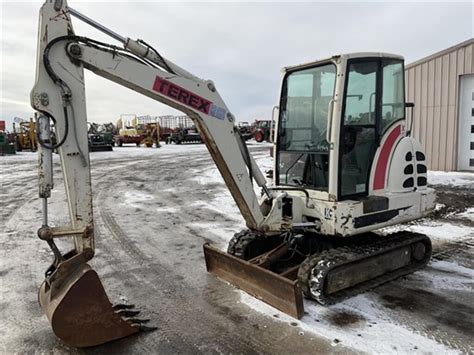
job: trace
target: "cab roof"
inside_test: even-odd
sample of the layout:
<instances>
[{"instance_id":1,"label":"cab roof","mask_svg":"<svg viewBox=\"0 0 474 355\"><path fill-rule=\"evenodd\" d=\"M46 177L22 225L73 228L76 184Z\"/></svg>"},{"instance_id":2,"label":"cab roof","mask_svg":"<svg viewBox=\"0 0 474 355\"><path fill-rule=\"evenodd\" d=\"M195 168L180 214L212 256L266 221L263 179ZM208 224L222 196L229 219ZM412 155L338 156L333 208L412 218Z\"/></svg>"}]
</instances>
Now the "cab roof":
<instances>
[{"instance_id":1,"label":"cab roof","mask_svg":"<svg viewBox=\"0 0 474 355\"><path fill-rule=\"evenodd\" d=\"M389 53L377 52L357 52L353 53L350 53L335 55L331 57L323 59L310 62L304 63L298 65L285 67L281 70L284 72L292 71L309 67L330 62L337 63L346 60L358 58L388 58L395 59L404 60L404 57L399 55Z\"/></svg>"}]
</instances>

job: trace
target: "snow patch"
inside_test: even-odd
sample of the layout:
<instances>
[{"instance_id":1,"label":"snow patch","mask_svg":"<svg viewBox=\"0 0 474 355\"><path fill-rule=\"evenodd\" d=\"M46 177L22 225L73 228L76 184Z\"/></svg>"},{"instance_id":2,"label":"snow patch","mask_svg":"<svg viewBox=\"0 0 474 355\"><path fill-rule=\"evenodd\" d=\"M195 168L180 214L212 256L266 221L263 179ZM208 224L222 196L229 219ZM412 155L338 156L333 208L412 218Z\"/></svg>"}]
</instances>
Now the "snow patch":
<instances>
[{"instance_id":1,"label":"snow patch","mask_svg":"<svg viewBox=\"0 0 474 355\"><path fill-rule=\"evenodd\" d=\"M195 174L197 175L192 179L202 185L212 184L217 183L224 184L224 181L220 173L216 167L215 167L208 169L203 172L199 175Z\"/></svg>"},{"instance_id":2,"label":"snow patch","mask_svg":"<svg viewBox=\"0 0 474 355\"><path fill-rule=\"evenodd\" d=\"M273 169L273 158L270 156L263 156L265 157L260 157L256 158L256 161L261 170L264 172L268 170Z\"/></svg>"},{"instance_id":3,"label":"snow patch","mask_svg":"<svg viewBox=\"0 0 474 355\"><path fill-rule=\"evenodd\" d=\"M156 210L161 213L178 213L179 211L180 210L174 207L158 207Z\"/></svg>"},{"instance_id":4,"label":"snow patch","mask_svg":"<svg viewBox=\"0 0 474 355\"><path fill-rule=\"evenodd\" d=\"M471 227L462 225L455 225L450 223L437 221L425 220L419 222L419 224L409 225L398 225L378 230L384 234L392 233L403 230L426 234L429 238L437 240L450 240L461 239L470 236L474 236L474 232Z\"/></svg>"},{"instance_id":5,"label":"snow patch","mask_svg":"<svg viewBox=\"0 0 474 355\"><path fill-rule=\"evenodd\" d=\"M232 197L228 191L224 191L216 194L213 200L205 201L197 201L190 204L190 206L197 208L207 208L214 211L224 215L228 218L237 221L241 221L242 219L240 212Z\"/></svg>"},{"instance_id":6,"label":"snow patch","mask_svg":"<svg viewBox=\"0 0 474 355\"><path fill-rule=\"evenodd\" d=\"M428 268L420 270L411 277L416 277L417 281L430 284L427 287L438 290L445 289L443 290L472 292L474 281L474 270L462 266L454 262L432 260L430 263Z\"/></svg>"},{"instance_id":7,"label":"snow patch","mask_svg":"<svg viewBox=\"0 0 474 355\"><path fill-rule=\"evenodd\" d=\"M242 291L238 291L241 298L241 302L256 311L264 315L288 324L292 326L298 326L304 331L332 340L332 345L349 346L359 351L370 353L379 353L383 354L400 352L405 353L410 353L419 348L423 352L433 353L438 352L445 354L456 352L435 341L414 332L395 322L383 309L374 295L366 294L357 296L333 306L325 307L319 305L313 301L305 301L305 314L302 319L296 320ZM333 320L339 316L343 317L348 314L355 319L353 323L342 326Z\"/></svg>"},{"instance_id":8,"label":"snow patch","mask_svg":"<svg viewBox=\"0 0 474 355\"><path fill-rule=\"evenodd\" d=\"M120 204L128 206L130 207L139 208L143 207L143 203L147 201L153 200L154 198L153 196L139 191L125 191L123 195L123 199L126 200Z\"/></svg>"},{"instance_id":9,"label":"snow patch","mask_svg":"<svg viewBox=\"0 0 474 355\"><path fill-rule=\"evenodd\" d=\"M460 218L464 218L474 222L474 207L471 207L469 208L463 212L455 214L454 216Z\"/></svg>"},{"instance_id":10,"label":"snow patch","mask_svg":"<svg viewBox=\"0 0 474 355\"><path fill-rule=\"evenodd\" d=\"M428 171L428 183L432 185L442 185L459 186L474 185L474 173L454 172L432 171Z\"/></svg>"}]
</instances>

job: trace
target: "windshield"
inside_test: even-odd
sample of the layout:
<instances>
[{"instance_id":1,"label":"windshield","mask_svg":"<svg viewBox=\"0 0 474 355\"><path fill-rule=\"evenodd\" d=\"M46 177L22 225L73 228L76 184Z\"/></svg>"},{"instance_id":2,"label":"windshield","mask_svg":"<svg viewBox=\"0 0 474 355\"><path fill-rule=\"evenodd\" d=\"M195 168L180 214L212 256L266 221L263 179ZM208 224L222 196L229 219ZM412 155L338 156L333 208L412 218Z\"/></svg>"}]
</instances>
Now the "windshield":
<instances>
[{"instance_id":1,"label":"windshield","mask_svg":"<svg viewBox=\"0 0 474 355\"><path fill-rule=\"evenodd\" d=\"M325 140L326 134L329 102L333 97L336 73L336 67L332 64L326 65L294 72L287 76L283 88L281 113L279 130L280 136L280 149L284 150L301 151L319 151L327 149Z\"/></svg>"},{"instance_id":2,"label":"windshield","mask_svg":"<svg viewBox=\"0 0 474 355\"><path fill-rule=\"evenodd\" d=\"M336 77L336 68L334 64L328 64L290 73L285 79L283 86L280 113L278 151L278 184L304 186L318 189L327 190L328 185L329 151L326 135L329 103L333 97Z\"/></svg>"}]
</instances>

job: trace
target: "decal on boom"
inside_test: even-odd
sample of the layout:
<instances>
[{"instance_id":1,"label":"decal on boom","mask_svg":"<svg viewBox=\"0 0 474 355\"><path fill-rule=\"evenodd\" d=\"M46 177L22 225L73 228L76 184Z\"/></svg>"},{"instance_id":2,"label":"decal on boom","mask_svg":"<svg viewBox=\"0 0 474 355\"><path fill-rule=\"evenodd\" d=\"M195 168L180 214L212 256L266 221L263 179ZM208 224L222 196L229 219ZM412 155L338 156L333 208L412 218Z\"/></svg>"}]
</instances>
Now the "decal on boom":
<instances>
[{"instance_id":1,"label":"decal on boom","mask_svg":"<svg viewBox=\"0 0 474 355\"><path fill-rule=\"evenodd\" d=\"M212 102L209 101L179 86L171 82L156 76L155 81L153 86L153 90L182 103L197 110L206 114L209 114L211 108Z\"/></svg>"}]
</instances>

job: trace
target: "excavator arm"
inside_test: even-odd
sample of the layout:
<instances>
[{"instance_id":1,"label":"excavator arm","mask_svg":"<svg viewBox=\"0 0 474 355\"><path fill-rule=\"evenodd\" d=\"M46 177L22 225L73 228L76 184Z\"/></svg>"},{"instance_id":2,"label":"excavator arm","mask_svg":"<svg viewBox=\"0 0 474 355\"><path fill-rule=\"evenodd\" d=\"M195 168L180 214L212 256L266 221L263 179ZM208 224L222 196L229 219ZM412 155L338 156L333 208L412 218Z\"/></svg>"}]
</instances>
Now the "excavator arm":
<instances>
[{"instance_id":1,"label":"excavator arm","mask_svg":"<svg viewBox=\"0 0 474 355\"><path fill-rule=\"evenodd\" d=\"M31 95L31 106L37 111L40 169L40 196L43 200L43 225L38 232L39 237L47 242L55 255L55 260L46 273L46 279L40 290L39 299L57 335L70 344L76 346L93 346L134 333L143 327L139 322L135 324L123 317L131 314L121 306L113 308L96 273L86 264L94 256L94 236L90 163L88 150L84 68L106 78L183 112L193 120L246 222L248 228L256 231L265 229L265 218L254 190L254 181L261 186L270 200L270 194L265 185L266 181L243 141L234 123L234 117L225 104L212 81L200 79L163 57L154 49L143 41L122 37L69 7L65 0L47 0L40 11L36 79ZM71 225L53 228L48 225L47 202L53 188L52 167L52 152L55 148L59 152L67 197ZM71 21L71 14L122 42L123 48L75 35ZM72 237L75 242L74 248L66 254L61 253L54 240L59 238ZM55 144L51 137L50 124L54 124L56 139Z\"/></svg>"}]
</instances>

